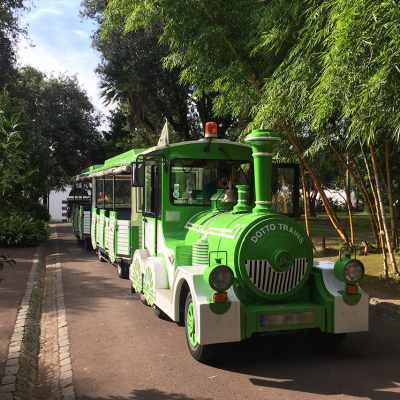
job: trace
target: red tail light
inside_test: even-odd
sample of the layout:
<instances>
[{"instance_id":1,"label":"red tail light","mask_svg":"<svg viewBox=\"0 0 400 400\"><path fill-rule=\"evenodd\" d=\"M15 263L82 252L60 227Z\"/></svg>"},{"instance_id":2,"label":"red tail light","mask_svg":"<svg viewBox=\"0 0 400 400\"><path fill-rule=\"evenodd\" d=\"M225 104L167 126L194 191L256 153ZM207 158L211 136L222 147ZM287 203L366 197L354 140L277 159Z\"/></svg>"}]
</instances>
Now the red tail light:
<instances>
[{"instance_id":1,"label":"red tail light","mask_svg":"<svg viewBox=\"0 0 400 400\"><path fill-rule=\"evenodd\" d=\"M358 285L347 285L346 288L346 294L358 294Z\"/></svg>"},{"instance_id":2,"label":"red tail light","mask_svg":"<svg viewBox=\"0 0 400 400\"><path fill-rule=\"evenodd\" d=\"M214 293L213 295L213 299L214 303L225 302L227 301L227 293L225 292L221 292L223 293Z\"/></svg>"}]
</instances>

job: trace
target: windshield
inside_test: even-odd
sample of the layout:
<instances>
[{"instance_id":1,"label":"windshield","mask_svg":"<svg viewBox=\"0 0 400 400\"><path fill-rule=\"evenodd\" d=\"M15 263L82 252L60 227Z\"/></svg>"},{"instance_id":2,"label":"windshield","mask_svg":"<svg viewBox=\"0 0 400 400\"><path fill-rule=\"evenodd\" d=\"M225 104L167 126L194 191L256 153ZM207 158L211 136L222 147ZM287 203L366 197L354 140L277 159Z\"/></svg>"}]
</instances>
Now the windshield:
<instances>
[{"instance_id":1,"label":"windshield","mask_svg":"<svg viewBox=\"0 0 400 400\"><path fill-rule=\"evenodd\" d=\"M171 182L171 202L175 205L205 205L210 204L210 198L216 193L218 189L230 188L237 192L236 185L249 185L247 200L249 206L252 202L253 179L252 166L248 161L204 160L180 159L176 159L172 161Z\"/></svg>"}]
</instances>

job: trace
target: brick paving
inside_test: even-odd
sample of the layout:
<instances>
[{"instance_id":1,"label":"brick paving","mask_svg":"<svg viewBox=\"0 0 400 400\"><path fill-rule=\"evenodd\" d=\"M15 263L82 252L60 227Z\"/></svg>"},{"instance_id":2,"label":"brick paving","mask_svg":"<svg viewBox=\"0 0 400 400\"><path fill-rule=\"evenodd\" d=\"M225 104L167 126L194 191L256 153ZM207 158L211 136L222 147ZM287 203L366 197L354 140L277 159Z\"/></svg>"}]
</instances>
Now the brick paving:
<instances>
[{"instance_id":1,"label":"brick paving","mask_svg":"<svg viewBox=\"0 0 400 400\"><path fill-rule=\"evenodd\" d=\"M29 400L33 399L33 394L36 382L37 369L38 341L40 329L39 324L41 312L41 304L44 286L43 282L45 269L45 246L41 245L37 250L32 266L26 286L26 290L19 309L15 326L10 342L6 366L4 372L5 377L1 380L0 393L0 400L20 400L24 399Z\"/></svg>"},{"instance_id":2,"label":"brick paving","mask_svg":"<svg viewBox=\"0 0 400 400\"><path fill-rule=\"evenodd\" d=\"M46 266L45 293L43 298L41 328L38 381L36 392L36 397L42 400L59 400L66 399L70 400L75 399L75 394L72 375L72 369L69 354L69 342L61 270L61 266L59 260L57 234L53 226L52 235L48 245L48 254Z\"/></svg>"}]
</instances>

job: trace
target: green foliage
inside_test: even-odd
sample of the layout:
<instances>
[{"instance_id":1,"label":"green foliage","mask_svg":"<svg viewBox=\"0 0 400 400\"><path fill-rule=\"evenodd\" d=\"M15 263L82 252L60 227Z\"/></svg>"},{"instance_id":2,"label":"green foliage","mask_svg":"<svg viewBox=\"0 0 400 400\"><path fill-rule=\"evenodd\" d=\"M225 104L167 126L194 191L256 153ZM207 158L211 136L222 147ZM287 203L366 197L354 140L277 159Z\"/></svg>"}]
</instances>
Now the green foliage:
<instances>
[{"instance_id":1,"label":"green foliage","mask_svg":"<svg viewBox=\"0 0 400 400\"><path fill-rule=\"evenodd\" d=\"M80 87L76 76L70 77L62 75L49 77L32 67L25 67L18 70L17 78L7 86L8 92L0 96L0 107L9 115L16 111L22 110L20 119L27 124L20 129L19 137L22 141L20 148L24 153L18 170L21 172L35 168L38 172L28 178L29 189L25 187L25 195L36 201L45 194L54 189L60 189L70 183L69 179L89 164L97 163L104 160L97 160L98 153L100 116L94 109L85 91Z\"/></svg>"},{"instance_id":2,"label":"green foliage","mask_svg":"<svg viewBox=\"0 0 400 400\"><path fill-rule=\"evenodd\" d=\"M219 125L219 133L221 138L235 126L236 120L229 115L225 117L220 118L213 113L214 93L206 95L200 90L194 95L196 87L190 83L181 84L180 77L182 72L180 68L166 69L163 65L163 59L168 57L168 45L159 42L164 29L164 22L161 20L150 24L135 31L124 32L124 26L116 26L108 30L107 36L102 35L103 30L100 26L93 36L93 47L101 53L102 61L96 70L100 77L103 96L105 103L118 102L124 111L128 127L133 139L140 138L143 145L148 147L155 144L166 118L175 132L177 141L197 139L201 134L206 121L213 120ZM103 0L85 0L82 4L84 8L81 15L101 23L105 19L102 14L108 3Z\"/></svg>"},{"instance_id":3,"label":"green foliage","mask_svg":"<svg viewBox=\"0 0 400 400\"><path fill-rule=\"evenodd\" d=\"M45 240L49 237L49 227L44 221L36 220L32 218L28 218L21 216L10 216L6 217L0 218L0 247L23 246L34 246Z\"/></svg>"},{"instance_id":4,"label":"green foliage","mask_svg":"<svg viewBox=\"0 0 400 400\"><path fill-rule=\"evenodd\" d=\"M20 118L20 114L13 114L10 121L0 118L1 125L0 130L0 216L14 211L19 208L19 202L23 196L23 188L28 174L22 175L18 172L22 163L21 158L23 152L17 149L21 142L19 139L19 133L16 129L20 124L17 123Z\"/></svg>"},{"instance_id":5,"label":"green foliage","mask_svg":"<svg viewBox=\"0 0 400 400\"><path fill-rule=\"evenodd\" d=\"M2 0L0 3L0 88L1 88L15 77L16 71L16 48L19 36L21 35L26 36L26 29L20 25L20 17L22 12L28 9L27 5L28 1L20 0Z\"/></svg>"}]
</instances>

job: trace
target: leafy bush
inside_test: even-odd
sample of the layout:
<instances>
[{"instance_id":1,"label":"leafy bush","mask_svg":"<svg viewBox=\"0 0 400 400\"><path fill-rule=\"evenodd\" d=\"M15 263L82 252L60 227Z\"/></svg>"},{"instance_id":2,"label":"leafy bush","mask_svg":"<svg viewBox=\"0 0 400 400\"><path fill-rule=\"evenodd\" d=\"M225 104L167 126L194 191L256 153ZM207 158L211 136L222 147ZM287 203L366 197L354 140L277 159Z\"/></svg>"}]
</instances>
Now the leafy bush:
<instances>
[{"instance_id":1,"label":"leafy bush","mask_svg":"<svg viewBox=\"0 0 400 400\"><path fill-rule=\"evenodd\" d=\"M26 216L32 218L48 222L50 219L50 214L48 208L47 210L47 206L40 203L36 201L29 200L25 202L26 204L23 209Z\"/></svg>"},{"instance_id":2,"label":"leafy bush","mask_svg":"<svg viewBox=\"0 0 400 400\"><path fill-rule=\"evenodd\" d=\"M45 240L49 237L49 227L45 222L40 220L18 216L12 216L8 217L4 217L0 219L0 247L6 247L18 245L23 246L33 246Z\"/></svg>"}]
</instances>

